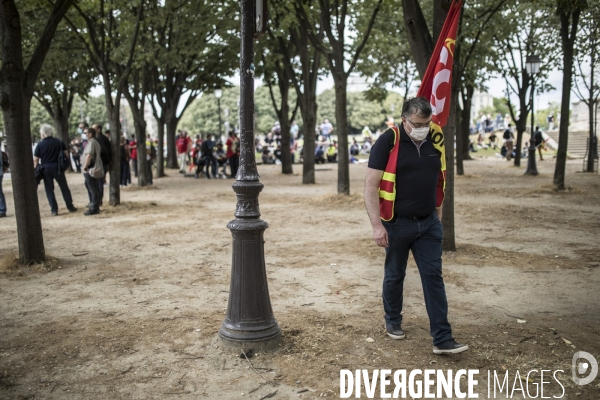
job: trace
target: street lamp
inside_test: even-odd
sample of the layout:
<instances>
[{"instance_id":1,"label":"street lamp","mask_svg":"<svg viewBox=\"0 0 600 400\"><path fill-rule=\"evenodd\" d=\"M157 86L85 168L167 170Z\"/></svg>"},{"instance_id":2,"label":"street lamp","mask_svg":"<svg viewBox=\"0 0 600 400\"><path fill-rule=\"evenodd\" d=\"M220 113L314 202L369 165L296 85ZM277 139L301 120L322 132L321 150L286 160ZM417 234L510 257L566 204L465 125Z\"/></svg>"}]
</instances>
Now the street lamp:
<instances>
[{"instance_id":1,"label":"street lamp","mask_svg":"<svg viewBox=\"0 0 600 400\"><path fill-rule=\"evenodd\" d=\"M222 127L221 114L220 99L222 96L222 89L218 88L219 89L215 89L214 94L217 99L218 105L219 125L219 140L222 140Z\"/></svg>"},{"instance_id":2,"label":"street lamp","mask_svg":"<svg viewBox=\"0 0 600 400\"><path fill-rule=\"evenodd\" d=\"M534 119L534 102L535 80L535 75L539 73L541 61L538 55L530 55L526 57L525 66L527 73L531 79L531 93L530 91L531 99L531 132L529 152L526 175L538 175L536 163L536 149L535 142ZM517 151L521 151L518 148Z\"/></svg>"},{"instance_id":3,"label":"street lamp","mask_svg":"<svg viewBox=\"0 0 600 400\"><path fill-rule=\"evenodd\" d=\"M233 189L237 197L235 219L229 222L228 227L231 231L233 239L233 253L229 297L225 318L219 331L219 338L222 343L239 351L248 349L263 350L276 348L280 342L281 330L273 314L269 294L264 255L264 241L263 236L268 224L260 218L258 196L264 186L259 180L254 150L254 63L255 9L254 0L241 0L240 96L240 163ZM262 29L266 26L263 19Z\"/></svg>"}]
</instances>

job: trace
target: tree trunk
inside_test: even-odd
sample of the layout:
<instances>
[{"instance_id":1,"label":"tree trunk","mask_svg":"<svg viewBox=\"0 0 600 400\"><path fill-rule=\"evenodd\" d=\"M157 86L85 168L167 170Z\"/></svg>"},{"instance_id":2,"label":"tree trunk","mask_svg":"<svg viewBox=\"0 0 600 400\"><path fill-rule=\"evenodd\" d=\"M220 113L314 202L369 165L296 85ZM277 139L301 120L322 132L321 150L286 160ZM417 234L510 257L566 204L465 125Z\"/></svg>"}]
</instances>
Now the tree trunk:
<instances>
[{"instance_id":1,"label":"tree trunk","mask_svg":"<svg viewBox=\"0 0 600 400\"><path fill-rule=\"evenodd\" d=\"M559 126L559 137L557 157L553 182L555 189L560 190L565 190L565 175L567 155L569 118L570 98L572 86L573 56L573 49L579 20L580 10L578 9L571 14L564 11L559 13L561 26L560 31L563 54L563 76L562 87L561 110L561 118ZM572 17L572 26L570 26L570 17Z\"/></svg>"},{"instance_id":2,"label":"tree trunk","mask_svg":"<svg viewBox=\"0 0 600 400\"><path fill-rule=\"evenodd\" d=\"M112 206L120 205L120 132L119 113L120 99L115 100L117 101L113 105L110 89L105 88L105 92L107 115L109 121L111 141L111 146L112 160L109 167L110 174L109 187L109 204ZM104 134L101 132L96 132L97 135ZM106 79L104 81L106 85Z\"/></svg>"},{"instance_id":3,"label":"tree trunk","mask_svg":"<svg viewBox=\"0 0 600 400\"><path fill-rule=\"evenodd\" d=\"M466 93L460 93L463 100L463 109L459 111L457 107L457 112L460 116L460 123L456 138L456 153L457 175L464 175L464 165L463 161L471 159L469 152L470 124L472 102L472 98L474 91L474 85L466 85Z\"/></svg>"},{"instance_id":4,"label":"tree trunk","mask_svg":"<svg viewBox=\"0 0 600 400\"><path fill-rule=\"evenodd\" d=\"M459 92L457 88L459 82L453 82L453 86L451 92L451 111L448 119L448 123L444 129L444 137L446 157L446 179L445 194L442 209L442 222L444 233L442 247L444 251L456 251L455 230L454 195L454 139L459 120L459 116L457 103Z\"/></svg>"},{"instance_id":5,"label":"tree trunk","mask_svg":"<svg viewBox=\"0 0 600 400\"><path fill-rule=\"evenodd\" d=\"M72 0L56 2L42 35L39 39L26 69L23 67L21 26L20 17L15 1L5 0L0 3L0 55L2 62L0 69L0 107L2 108L8 153L11 158L12 183L19 250L19 260L23 265L46 260L38 199L37 189L32 166L33 159L30 120L30 110L34 83L40 71L58 24L72 4Z\"/></svg>"},{"instance_id":6,"label":"tree trunk","mask_svg":"<svg viewBox=\"0 0 600 400\"><path fill-rule=\"evenodd\" d=\"M156 118L158 123L158 130L157 155L156 178L160 178L165 176L164 169L164 136L165 132L164 125L164 118Z\"/></svg>"},{"instance_id":7,"label":"tree trunk","mask_svg":"<svg viewBox=\"0 0 600 400\"><path fill-rule=\"evenodd\" d=\"M68 122L69 114L61 110L58 110L55 106L55 110L53 120L56 132L58 138L62 140L68 148L70 143L70 140L68 131L69 125L68 127Z\"/></svg>"},{"instance_id":8,"label":"tree trunk","mask_svg":"<svg viewBox=\"0 0 600 400\"><path fill-rule=\"evenodd\" d=\"M41 262L46 259L38 199L37 188L33 172L32 161L33 157L30 124L30 107L32 97L25 94L21 85L22 77L15 79L5 79L4 84L1 88L1 99L8 153L10 158L11 168L11 175L17 230L20 263L25 264ZM16 69L9 71L7 75L20 74ZM7 69L5 65L2 71L3 75Z\"/></svg>"},{"instance_id":9,"label":"tree trunk","mask_svg":"<svg viewBox=\"0 0 600 400\"><path fill-rule=\"evenodd\" d=\"M515 153L514 166L519 167L520 167L521 163L521 156L523 144L523 134L526 130L526 126L521 126L521 124L517 124L517 138L516 144L514 147Z\"/></svg>"},{"instance_id":10,"label":"tree trunk","mask_svg":"<svg viewBox=\"0 0 600 400\"><path fill-rule=\"evenodd\" d=\"M592 47L590 57L590 63L591 67L590 74L590 95L588 101L589 124L588 147L588 156L586 168L586 172L594 172L594 159L596 155L597 144L596 142L594 128L594 110L596 105L595 92L594 88L595 84L594 73L595 75L596 49Z\"/></svg>"},{"instance_id":11,"label":"tree trunk","mask_svg":"<svg viewBox=\"0 0 600 400\"><path fill-rule=\"evenodd\" d=\"M349 163L348 140L347 96L347 78L345 73L341 72L337 74L334 73L334 81L336 101L336 131L338 139L338 194L350 195Z\"/></svg>"},{"instance_id":12,"label":"tree trunk","mask_svg":"<svg viewBox=\"0 0 600 400\"><path fill-rule=\"evenodd\" d=\"M316 117L317 111L316 95L304 93L304 105L301 109L304 130L303 141L303 184L315 184L315 143L316 135L315 130L317 121Z\"/></svg>"},{"instance_id":13,"label":"tree trunk","mask_svg":"<svg viewBox=\"0 0 600 400\"><path fill-rule=\"evenodd\" d=\"M179 169L178 164L176 147L175 142L176 131L178 123L178 119L174 116L166 116L167 136L167 163L166 167L170 169Z\"/></svg>"},{"instance_id":14,"label":"tree trunk","mask_svg":"<svg viewBox=\"0 0 600 400\"><path fill-rule=\"evenodd\" d=\"M289 84L286 84L286 90L280 87L282 99L281 108L280 124L281 132L282 170L282 174L292 174L293 170L290 143L290 132L291 122L289 116L289 105L288 100Z\"/></svg>"}]
</instances>

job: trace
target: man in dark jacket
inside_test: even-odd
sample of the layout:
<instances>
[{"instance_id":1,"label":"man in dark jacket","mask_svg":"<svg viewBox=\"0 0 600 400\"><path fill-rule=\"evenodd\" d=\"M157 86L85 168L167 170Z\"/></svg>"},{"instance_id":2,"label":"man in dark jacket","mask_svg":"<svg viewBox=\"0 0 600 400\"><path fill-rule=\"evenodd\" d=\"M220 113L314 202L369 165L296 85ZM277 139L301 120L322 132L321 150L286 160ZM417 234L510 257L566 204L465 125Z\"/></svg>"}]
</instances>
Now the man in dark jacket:
<instances>
[{"instance_id":1,"label":"man in dark jacket","mask_svg":"<svg viewBox=\"0 0 600 400\"><path fill-rule=\"evenodd\" d=\"M215 143L213 139L213 134L208 134L206 140L202 142L202 153L204 157L205 161L206 169L206 173L207 179L211 179L211 172L213 178L217 178L217 161L213 152L215 148Z\"/></svg>"},{"instance_id":2,"label":"man in dark jacket","mask_svg":"<svg viewBox=\"0 0 600 400\"><path fill-rule=\"evenodd\" d=\"M105 174L104 178L98 180L99 184L100 196L100 204L102 205L104 190L103 188L106 183L106 175L109 170L111 161L112 160L111 143L109 139L110 135L110 131L108 130L102 135L102 128L100 124L94 124L93 127L96 133L96 139L99 143L101 148L101 157Z\"/></svg>"},{"instance_id":3,"label":"man in dark jacket","mask_svg":"<svg viewBox=\"0 0 600 400\"><path fill-rule=\"evenodd\" d=\"M34 169L40 162L43 168L43 177L46 194L51 208L51 212L53 216L58 215L58 205L54 193L54 179L58 184L69 212L74 212L78 210L73 205L71 193L67 183L64 171L59 168L59 156L62 152L67 158L69 155L65 143L61 140L53 137L53 128L49 125L43 124L40 129L41 139L34 152Z\"/></svg>"}]
</instances>

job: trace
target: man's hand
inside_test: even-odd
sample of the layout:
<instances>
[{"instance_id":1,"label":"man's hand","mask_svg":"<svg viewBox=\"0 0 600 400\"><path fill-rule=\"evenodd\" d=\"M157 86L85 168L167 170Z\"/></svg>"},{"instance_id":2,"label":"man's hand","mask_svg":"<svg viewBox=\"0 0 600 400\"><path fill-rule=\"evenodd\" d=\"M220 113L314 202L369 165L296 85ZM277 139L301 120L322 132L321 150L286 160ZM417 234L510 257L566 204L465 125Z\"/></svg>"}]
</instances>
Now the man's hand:
<instances>
[{"instance_id":1,"label":"man's hand","mask_svg":"<svg viewBox=\"0 0 600 400\"><path fill-rule=\"evenodd\" d=\"M435 210L437 216L440 221L442 221L442 208L441 206Z\"/></svg>"},{"instance_id":2,"label":"man's hand","mask_svg":"<svg viewBox=\"0 0 600 400\"><path fill-rule=\"evenodd\" d=\"M386 230L380 222L379 224L374 226L373 229L373 237L375 241L376 244L381 247L387 248L388 246L388 235Z\"/></svg>"}]
</instances>

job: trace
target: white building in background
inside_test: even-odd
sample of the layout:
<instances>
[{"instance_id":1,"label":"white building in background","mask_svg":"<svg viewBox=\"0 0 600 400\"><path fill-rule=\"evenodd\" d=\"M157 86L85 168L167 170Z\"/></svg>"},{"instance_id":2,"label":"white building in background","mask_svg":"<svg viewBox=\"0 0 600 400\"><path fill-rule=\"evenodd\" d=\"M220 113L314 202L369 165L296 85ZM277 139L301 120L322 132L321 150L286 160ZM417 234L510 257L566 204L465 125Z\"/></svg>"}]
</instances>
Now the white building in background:
<instances>
[{"instance_id":1,"label":"white building in background","mask_svg":"<svg viewBox=\"0 0 600 400\"><path fill-rule=\"evenodd\" d=\"M587 105L582 101L578 101L572 103L569 129L573 131L584 131L589 133L589 109ZM600 114L600 104L596 103L596 115Z\"/></svg>"},{"instance_id":2,"label":"white building in background","mask_svg":"<svg viewBox=\"0 0 600 400\"><path fill-rule=\"evenodd\" d=\"M369 87L367 78L361 76L357 73L351 73L348 78L347 83L347 92L362 92L368 90Z\"/></svg>"},{"instance_id":3,"label":"white building in background","mask_svg":"<svg viewBox=\"0 0 600 400\"><path fill-rule=\"evenodd\" d=\"M475 91L472 98L471 109L471 121L476 122L483 108L493 108L494 106L493 101L494 97L490 94L486 92ZM492 115L492 119L495 119L495 115Z\"/></svg>"}]
</instances>

